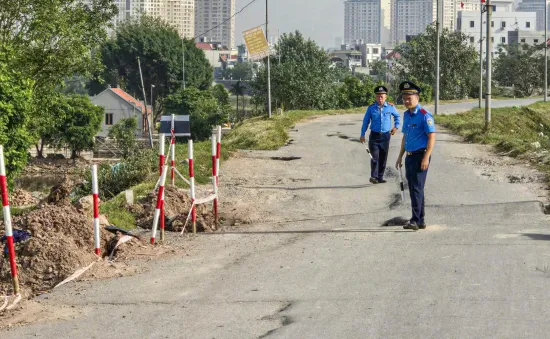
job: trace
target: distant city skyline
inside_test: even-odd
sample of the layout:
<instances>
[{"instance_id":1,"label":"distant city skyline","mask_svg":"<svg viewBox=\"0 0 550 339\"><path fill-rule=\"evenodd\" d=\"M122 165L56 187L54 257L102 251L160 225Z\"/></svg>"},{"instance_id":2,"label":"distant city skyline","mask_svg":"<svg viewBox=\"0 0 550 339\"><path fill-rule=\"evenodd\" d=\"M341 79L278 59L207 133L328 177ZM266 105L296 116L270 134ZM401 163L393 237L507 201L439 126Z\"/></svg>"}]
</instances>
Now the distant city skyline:
<instances>
[{"instance_id":1,"label":"distant city skyline","mask_svg":"<svg viewBox=\"0 0 550 339\"><path fill-rule=\"evenodd\" d=\"M298 30L307 38L311 38L319 45L325 48L330 48L335 47L335 38L343 38L344 34L344 0L269 0L269 35L276 37L278 28L281 34L292 32ZM236 17L235 43L238 45L245 42L242 36L242 32L250 28L265 24L265 0L257 0ZM252 0L236 0L236 13L240 10Z\"/></svg>"}]
</instances>

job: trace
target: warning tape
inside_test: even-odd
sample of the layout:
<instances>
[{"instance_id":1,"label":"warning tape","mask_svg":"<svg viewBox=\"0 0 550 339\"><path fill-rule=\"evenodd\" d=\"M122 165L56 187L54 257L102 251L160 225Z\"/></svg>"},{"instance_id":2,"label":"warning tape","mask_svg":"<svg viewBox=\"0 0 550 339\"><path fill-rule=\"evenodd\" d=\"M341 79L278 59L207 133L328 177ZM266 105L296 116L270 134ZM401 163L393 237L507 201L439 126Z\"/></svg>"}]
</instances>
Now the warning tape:
<instances>
[{"instance_id":1,"label":"warning tape","mask_svg":"<svg viewBox=\"0 0 550 339\"><path fill-rule=\"evenodd\" d=\"M76 271L70 276L55 286L54 288L56 288L79 277L80 276L90 268L94 265L95 262L92 262L91 264L86 267L80 269Z\"/></svg>"},{"instance_id":2,"label":"warning tape","mask_svg":"<svg viewBox=\"0 0 550 339\"><path fill-rule=\"evenodd\" d=\"M217 195L216 194L212 194L208 196L200 199L196 199L191 206L191 207L189 211L184 225L182 230L180 234L183 234L185 231L194 206L202 204L207 203L216 199Z\"/></svg>"},{"instance_id":3,"label":"warning tape","mask_svg":"<svg viewBox=\"0 0 550 339\"><path fill-rule=\"evenodd\" d=\"M183 176L176 168L175 171L181 178L181 179L189 185L190 185L190 181Z\"/></svg>"}]
</instances>

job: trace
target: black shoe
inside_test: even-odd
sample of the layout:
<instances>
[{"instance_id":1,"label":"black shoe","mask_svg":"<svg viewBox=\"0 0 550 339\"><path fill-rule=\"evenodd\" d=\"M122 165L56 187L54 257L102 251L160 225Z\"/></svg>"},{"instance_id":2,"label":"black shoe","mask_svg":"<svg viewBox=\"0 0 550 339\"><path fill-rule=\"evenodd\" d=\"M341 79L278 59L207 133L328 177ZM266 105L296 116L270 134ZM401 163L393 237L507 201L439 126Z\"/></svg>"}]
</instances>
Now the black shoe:
<instances>
[{"instance_id":1,"label":"black shoe","mask_svg":"<svg viewBox=\"0 0 550 339\"><path fill-rule=\"evenodd\" d=\"M418 224L418 228L421 229L426 229L426 223L424 222L422 222Z\"/></svg>"},{"instance_id":2,"label":"black shoe","mask_svg":"<svg viewBox=\"0 0 550 339\"><path fill-rule=\"evenodd\" d=\"M375 184L379 183L378 182L378 180L376 178L372 177L368 180L372 183Z\"/></svg>"},{"instance_id":3,"label":"black shoe","mask_svg":"<svg viewBox=\"0 0 550 339\"><path fill-rule=\"evenodd\" d=\"M415 231L419 229L418 225L414 222L410 222L410 221L404 226L402 227L405 229L410 229Z\"/></svg>"},{"instance_id":4,"label":"black shoe","mask_svg":"<svg viewBox=\"0 0 550 339\"><path fill-rule=\"evenodd\" d=\"M378 183L386 183L387 181L383 179L378 179L378 181L377 179Z\"/></svg>"}]
</instances>

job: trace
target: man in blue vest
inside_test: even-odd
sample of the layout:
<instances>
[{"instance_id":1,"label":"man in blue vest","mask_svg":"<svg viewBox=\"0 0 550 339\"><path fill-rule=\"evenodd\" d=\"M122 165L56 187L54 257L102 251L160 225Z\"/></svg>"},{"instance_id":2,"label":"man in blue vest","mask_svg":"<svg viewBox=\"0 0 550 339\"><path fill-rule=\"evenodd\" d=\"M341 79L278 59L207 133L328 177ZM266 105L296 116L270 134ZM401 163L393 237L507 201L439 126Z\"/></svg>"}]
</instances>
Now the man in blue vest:
<instances>
[{"instance_id":1,"label":"man in blue vest","mask_svg":"<svg viewBox=\"0 0 550 339\"><path fill-rule=\"evenodd\" d=\"M365 133L370 124L371 131L369 138L368 146L372 156L371 163L371 171L370 182L374 184L381 183L385 183L384 176L390 141L390 137L397 131L400 125L400 116L393 104L386 102L387 94L387 88L383 86L377 86L374 90L376 101L368 107L364 117L361 130L360 141L365 144ZM392 128L391 119L392 115L394 119L394 127Z\"/></svg>"},{"instance_id":2,"label":"man in blue vest","mask_svg":"<svg viewBox=\"0 0 550 339\"><path fill-rule=\"evenodd\" d=\"M401 145L401 149L396 164L397 169L402 167L402 157L406 152L405 166L411 201L412 212L412 216L409 222L402 228L414 230L426 229L425 217L424 188L432 153L435 143L435 123L432 114L419 105L419 95L421 88L409 81L405 81L401 83L399 88L403 96L403 102L407 110L404 114L402 133L404 134Z\"/></svg>"}]
</instances>

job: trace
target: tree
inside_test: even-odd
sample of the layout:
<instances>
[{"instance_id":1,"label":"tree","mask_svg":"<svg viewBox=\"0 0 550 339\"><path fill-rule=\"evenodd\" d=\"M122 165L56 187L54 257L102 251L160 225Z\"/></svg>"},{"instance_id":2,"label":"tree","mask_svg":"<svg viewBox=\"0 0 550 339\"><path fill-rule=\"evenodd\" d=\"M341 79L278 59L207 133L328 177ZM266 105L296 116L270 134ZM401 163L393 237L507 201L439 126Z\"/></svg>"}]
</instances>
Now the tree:
<instances>
[{"instance_id":1,"label":"tree","mask_svg":"<svg viewBox=\"0 0 550 339\"><path fill-rule=\"evenodd\" d=\"M500 45L498 52L498 57L494 59L493 78L500 86L514 87L514 91L517 96L530 96L534 94L535 90L542 88L544 85L544 60L543 47L539 46L529 46L525 44L515 44L511 45Z\"/></svg>"},{"instance_id":2,"label":"tree","mask_svg":"<svg viewBox=\"0 0 550 339\"><path fill-rule=\"evenodd\" d=\"M117 12L117 8L111 0L93 0L90 5L78 0L1 0L0 5L0 44L4 46L11 46L16 56L12 63L13 67L24 73L28 77L35 80L34 84L35 88L46 86L56 86L62 84L63 80L76 74L88 76L101 67L100 58L92 51L103 43L107 36L106 29Z\"/></svg>"},{"instance_id":3,"label":"tree","mask_svg":"<svg viewBox=\"0 0 550 339\"><path fill-rule=\"evenodd\" d=\"M285 109L326 109L335 107L337 103L335 88L333 84L336 75L330 70L330 63L324 50L311 40L305 40L302 34L297 31L295 33L283 34L276 48L281 60L279 65L278 56L271 56L271 78L272 100L276 100L284 105ZM267 67L261 67L252 85L255 95L267 99Z\"/></svg>"},{"instance_id":4,"label":"tree","mask_svg":"<svg viewBox=\"0 0 550 339\"><path fill-rule=\"evenodd\" d=\"M93 149L95 136L101 129L101 123L104 116L104 109L93 104L87 96L77 95L70 95L72 96L61 97L52 107L53 112L60 120L58 131L59 135L55 140L67 146L71 149L71 159L75 159L81 151Z\"/></svg>"},{"instance_id":5,"label":"tree","mask_svg":"<svg viewBox=\"0 0 550 339\"><path fill-rule=\"evenodd\" d=\"M4 156L8 180L10 181L26 166L28 148L31 144L31 137L28 130L27 125L29 121L32 95L33 82L27 78L20 72L16 71L9 66L12 61L13 55L10 50L0 48L0 145L4 145Z\"/></svg>"},{"instance_id":6,"label":"tree","mask_svg":"<svg viewBox=\"0 0 550 339\"><path fill-rule=\"evenodd\" d=\"M231 70L232 79L235 80L252 80L255 71L254 66L254 64L250 62L246 62L242 63L237 63Z\"/></svg>"},{"instance_id":7,"label":"tree","mask_svg":"<svg viewBox=\"0 0 550 339\"><path fill-rule=\"evenodd\" d=\"M474 69L478 55L474 47L469 44L469 37L462 32L443 29L441 34L440 47L440 68L441 72L440 83L440 99L461 99L468 95L470 88L475 85L471 80L469 73ZM430 25L425 32L418 35L409 42L401 45L396 48L401 57L397 59L395 67L398 79L409 79L413 76L425 84L435 85L436 53L436 28Z\"/></svg>"},{"instance_id":8,"label":"tree","mask_svg":"<svg viewBox=\"0 0 550 339\"><path fill-rule=\"evenodd\" d=\"M344 85L340 89L340 90L351 106L356 107L367 106L374 102L375 97L374 92L374 84L370 78L365 78L365 81L362 81L356 77L352 76L348 76L344 81ZM340 108L349 108L341 105L340 103Z\"/></svg>"},{"instance_id":9,"label":"tree","mask_svg":"<svg viewBox=\"0 0 550 339\"><path fill-rule=\"evenodd\" d=\"M187 86L205 90L210 88L213 78L213 70L205 56L203 51L196 47L193 40L186 39L182 40L174 28L160 19L143 14L139 19L127 20L117 28L116 37L106 42L101 49L102 59L106 68L102 78L113 87L118 85L130 93L143 93L137 59L139 56L143 75L143 80L147 94L152 84L155 85L156 101L157 106L156 115L162 114L164 104L164 99L182 86L182 73L183 67L182 46L185 52L185 81ZM106 88L93 83L89 86L96 91Z\"/></svg>"},{"instance_id":10,"label":"tree","mask_svg":"<svg viewBox=\"0 0 550 339\"><path fill-rule=\"evenodd\" d=\"M244 89L245 89L240 80L238 82L233 85L232 86L231 90L232 92L236 97L237 98L236 103L236 111L237 117L239 114L239 97L243 97L243 101L244 99Z\"/></svg>"},{"instance_id":11,"label":"tree","mask_svg":"<svg viewBox=\"0 0 550 339\"><path fill-rule=\"evenodd\" d=\"M116 124L109 129L108 136L116 139L117 145L122 151L125 158L133 154L133 153L136 148L136 138L135 134L137 127L137 119L134 117L120 119Z\"/></svg>"},{"instance_id":12,"label":"tree","mask_svg":"<svg viewBox=\"0 0 550 339\"><path fill-rule=\"evenodd\" d=\"M203 140L208 139L211 135L213 126L219 125L225 122L224 114L219 108L217 99L213 96L211 91L202 91L193 87L189 87L185 89L180 89L166 98L166 110L167 114L186 115L190 115L191 127L191 132L193 140Z\"/></svg>"},{"instance_id":13,"label":"tree","mask_svg":"<svg viewBox=\"0 0 550 339\"><path fill-rule=\"evenodd\" d=\"M218 108L224 115L227 119L229 119L229 115L232 109L231 110L229 99L229 93L222 84L217 84L211 88L211 92L214 98L216 98L218 103Z\"/></svg>"}]
</instances>

